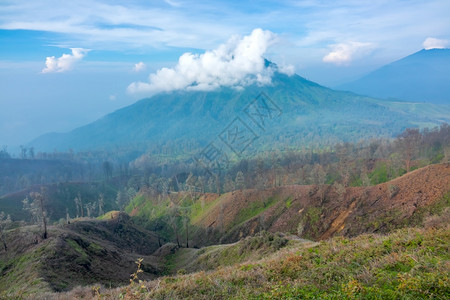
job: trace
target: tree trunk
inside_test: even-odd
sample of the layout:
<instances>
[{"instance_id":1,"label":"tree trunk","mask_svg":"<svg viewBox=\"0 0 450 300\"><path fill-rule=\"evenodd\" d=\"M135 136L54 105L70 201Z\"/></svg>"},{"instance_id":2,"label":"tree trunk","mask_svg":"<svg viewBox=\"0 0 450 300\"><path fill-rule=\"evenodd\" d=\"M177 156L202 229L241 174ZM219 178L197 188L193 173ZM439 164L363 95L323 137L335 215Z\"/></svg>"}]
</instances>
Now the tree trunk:
<instances>
[{"instance_id":1,"label":"tree trunk","mask_svg":"<svg viewBox=\"0 0 450 300\"><path fill-rule=\"evenodd\" d=\"M41 210L41 214L43 222L44 228L43 239L47 239L47 225L46 214L44 210L44 197L42 193L39 198L40 206Z\"/></svg>"},{"instance_id":2,"label":"tree trunk","mask_svg":"<svg viewBox=\"0 0 450 300\"><path fill-rule=\"evenodd\" d=\"M186 248L189 248L188 239L189 241L189 225L187 221L186 221L185 225L186 229Z\"/></svg>"},{"instance_id":3,"label":"tree trunk","mask_svg":"<svg viewBox=\"0 0 450 300\"><path fill-rule=\"evenodd\" d=\"M176 241L178 246L181 247L179 239L178 231L177 230L175 231L176 237Z\"/></svg>"},{"instance_id":4,"label":"tree trunk","mask_svg":"<svg viewBox=\"0 0 450 300\"><path fill-rule=\"evenodd\" d=\"M44 224L44 230L43 239L47 239L48 236L47 231L47 223L45 219L45 217L43 222Z\"/></svg>"},{"instance_id":5,"label":"tree trunk","mask_svg":"<svg viewBox=\"0 0 450 300\"><path fill-rule=\"evenodd\" d=\"M5 252L7 252L7 245L4 237L2 233L1 239L4 247Z\"/></svg>"}]
</instances>

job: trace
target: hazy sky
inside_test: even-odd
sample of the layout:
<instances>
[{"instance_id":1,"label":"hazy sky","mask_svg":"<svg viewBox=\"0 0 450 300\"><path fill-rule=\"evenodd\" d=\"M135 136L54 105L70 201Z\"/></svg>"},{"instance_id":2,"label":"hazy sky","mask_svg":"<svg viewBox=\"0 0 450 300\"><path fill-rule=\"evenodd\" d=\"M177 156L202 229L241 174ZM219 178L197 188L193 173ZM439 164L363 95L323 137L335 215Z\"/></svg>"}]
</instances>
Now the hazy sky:
<instances>
[{"instance_id":1,"label":"hazy sky","mask_svg":"<svg viewBox=\"0 0 450 300\"><path fill-rule=\"evenodd\" d=\"M237 86L270 80L271 73L261 71L261 58L265 57L276 63L283 72L293 72L329 87L354 79L380 66L425 48L448 47L450 38L450 0L387 0L373 1L355 0L333 1L320 0L290 1L185 1L181 0L151 1L79 0L75 1L25 0L1 0L0 5L0 145L17 145L26 143L41 134L51 131L66 131L89 122L152 93L174 89L211 89L221 85Z\"/></svg>"}]
</instances>

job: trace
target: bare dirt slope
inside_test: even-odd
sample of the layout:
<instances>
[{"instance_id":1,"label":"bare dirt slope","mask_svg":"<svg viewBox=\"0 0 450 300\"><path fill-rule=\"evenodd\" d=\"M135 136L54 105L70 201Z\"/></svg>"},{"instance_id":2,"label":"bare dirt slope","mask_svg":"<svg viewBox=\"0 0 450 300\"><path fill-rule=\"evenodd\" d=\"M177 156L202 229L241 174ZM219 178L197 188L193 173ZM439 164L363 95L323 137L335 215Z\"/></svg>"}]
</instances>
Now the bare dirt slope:
<instances>
[{"instance_id":1,"label":"bare dirt slope","mask_svg":"<svg viewBox=\"0 0 450 300\"><path fill-rule=\"evenodd\" d=\"M316 240L325 239L337 235L355 236L367 232L386 232L391 229L414 224L419 221L428 207L432 207L439 202L446 201L445 197L450 191L450 163L432 165L413 171L389 182L369 187L351 187L341 190L333 186L286 186L263 190L247 190L231 192L223 195L205 210L200 217L195 220L194 225L198 228L197 243L208 243L220 239L214 242L233 242L241 238L263 230L274 232L288 232Z\"/></svg>"}]
</instances>

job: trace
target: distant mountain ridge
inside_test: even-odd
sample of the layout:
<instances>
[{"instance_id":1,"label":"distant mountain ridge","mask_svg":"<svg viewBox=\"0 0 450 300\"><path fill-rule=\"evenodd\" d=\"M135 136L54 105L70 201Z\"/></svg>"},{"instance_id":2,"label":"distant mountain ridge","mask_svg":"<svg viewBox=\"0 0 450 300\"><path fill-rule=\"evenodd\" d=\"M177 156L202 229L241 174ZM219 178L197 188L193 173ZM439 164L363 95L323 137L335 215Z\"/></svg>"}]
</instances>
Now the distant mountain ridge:
<instances>
[{"instance_id":1,"label":"distant mountain ridge","mask_svg":"<svg viewBox=\"0 0 450 300\"><path fill-rule=\"evenodd\" d=\"M439 104L450 104L450 49L432 49L428 50L422 50L413 54L384 66L357 80L337 87L339 89L379 98L396 98L411 101L432 103Z\"/></svg>"},{"instance_id":2,"label":"distant mountain ridge","mask_svg":"<svg viewBox=\"0 0 450 300\"><path fill-rule=\"evenodd\" d=\"M426 115L420 115L399 106L393 106L394 102L379 100L346 92L334 91L296 75L290 76L275 72L271 85L263 86L252 85L241 89L221 88L215 91L180 91L155 95L118 110L94 122L66 133L52 133L41 136L30 143L38 151L54 151L108 149L127 147L138 144L151 145L170 145L188 142L202 147L216 138L237 117L249 126L259 138L258 143L255 148L259 149L281 145L304 145L321 141L351 141L378 136L392 136L411 126L435 124L450 120L450 107L446 110L431 107ZM274 104L283 112L265 128L258 126L247 117L245 110L262 92L267 95L269 103ZM436 119L435 112L440 112L440 117Z\"/></svg>"}]
</instances>

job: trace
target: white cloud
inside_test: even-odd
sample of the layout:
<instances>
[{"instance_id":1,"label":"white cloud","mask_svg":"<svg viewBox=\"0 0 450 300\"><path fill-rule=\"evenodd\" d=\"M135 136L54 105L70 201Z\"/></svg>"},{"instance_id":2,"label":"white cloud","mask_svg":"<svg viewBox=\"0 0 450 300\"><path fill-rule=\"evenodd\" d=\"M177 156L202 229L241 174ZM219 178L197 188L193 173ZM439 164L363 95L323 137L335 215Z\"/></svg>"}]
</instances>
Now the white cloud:
<instances>
[{"instance_id":1,"label":"white cloud","mask_svg":"<svg viewBox=\"0 0 450 300\"><path fill-rule=\"evenodd\" d=\"M139 49L147 52L175 47L194 49L214 49L219 42L236 33L243 34L256 25L283 34L296 45L280 48L278 52L291 63L307 65L321 63L324 55L316 55L330 40L339 41L370 41L382 47L373 56L381 57L385 63L409 54L417 50L417 42L432 33L439 36L448 38L450 25L448 15L450 0L431 0L409 1L406 6L404 0L362 1L351 0L333 1L306 0L298 1L268 1L266 6L254 1L242 1L238 7L233 2L219 1L196 1L178 0L154 1L128 1L88 0L57 2L50 0L31 1L25 0L0 1L0 28L53 32L58 33L52 41L56 44L77 44L81 47L112 51L117 50ZM176 4L183 6L190 9L180 9Z\"/></svg>"},{"instance_id":2,"label":"white cloud","mask_svg":"<svg viewBox=\"0 0 450 300\"><path fill-rule=\"evenodd\" d=\"M115 101L117 99L116 95L110 95L109 98L110 101Z\"/></svg>"},{"instance_id":3,"label":"white cloud","mask_svg":"<svg viewBox=\"0 0 450 300\"><path fill-rule=\"evenodd\" d=\"M278 72L285 74L290 76L295 74L295 69L293 65L279 65L278 68Z\"/></svg>"},{"instance_id":4,"label":"white cloud","mask_svg":"<svg viewBox=\"0 0 450 300\"><path fill-rule=\"evenodd\" d=\"M224 86L239 88L251 84L267 84L271 82L271 78L276 68L272 66L266 67L263 55L266 51L275 41L276 36L272 32L259 29L254 29L251 34L242 38L235 36L229 39L227 43L221 45L214 50L199 54L185 53L180 57L176 66L172 68L162 68L155 73L149 74L149 82L137 82L131 83L128 87L129 93L147 93L152 94L163 91L184 90L211 90ZM293 69L289 67L284 67L281 71L292 73Z\"/></svg>"},{"instance_id":5,"label":"white cloud","mask_svg":"<svg viewBox=\"0 0 450 300\"><path fill-rule=\"evenodd\" d=\"M211 4L189 3L189 9L180 9L184 1L169 1L170 3L162 1L127 1L119 4L106 0L86 0L67 2L57 4L52 0L28 1L30 0L16 0L9 3L0 2L0 29L18 30L31 30L58 33L58 36L63 36L62 41L55 38L52 42L56 44L64 43L71 44L76 43L82 47L100 50L120 50L147 47L158 49L176 47L203 49L214 47L218 40L222 40L233 33L242 32L244 26L228 19L226 23L218 22L217 16L210 12L215 9L226 15L225 4Z\"/></svg>"},{"instance_id":6,"label":"white cloud","mask_svg":"<svg viewBox=\"0 0 450 300\"><path fill-rule=\"evenodd\" d=\"M323 57L323 61L329 63L333 63L338 65L350 63L353 59L359 58L369 53L373 50L373 43L350 42L342 43L331 45L332 50L327 55Z\"/></svg>"},{"instance_id":7,"label":"white cloud","mask_svg":"<svg viewBox=\"0 0 450 300\"><path fill-rule=\"evenodd\" d=\"M449 43L449 41L444 39L440 39L429 37L428 38L427 37L423 43L424 50L425 48L426 50L433 49L442 49L447 47Z\"/></svg>"},{"instance_id":8,"label":"white cloud","mask_svg":"<svg viewBox=\"0 0 450 300\"><path fill-rule=\"evenodd\" d=\"M133 68L133 71L138 72L145 70L146 66L145 63L141 62L140 62L136 64L135 64Z\"/></svg>"},{"instance_id":9,"label":"white cloud","mask_svg":"<svg viewBox=\"0 0 450 300\"><path fill-rule=\"evenodd\" d=\"M45 62L46 66L42 71L42 73L63 72L67 71L72 69L75 63L80 60L86 55L89 50L81 48L71 48L73 54L63 54L60 58L55 58L55 56L47 57Z\"/></svg>"}]
</instances>

